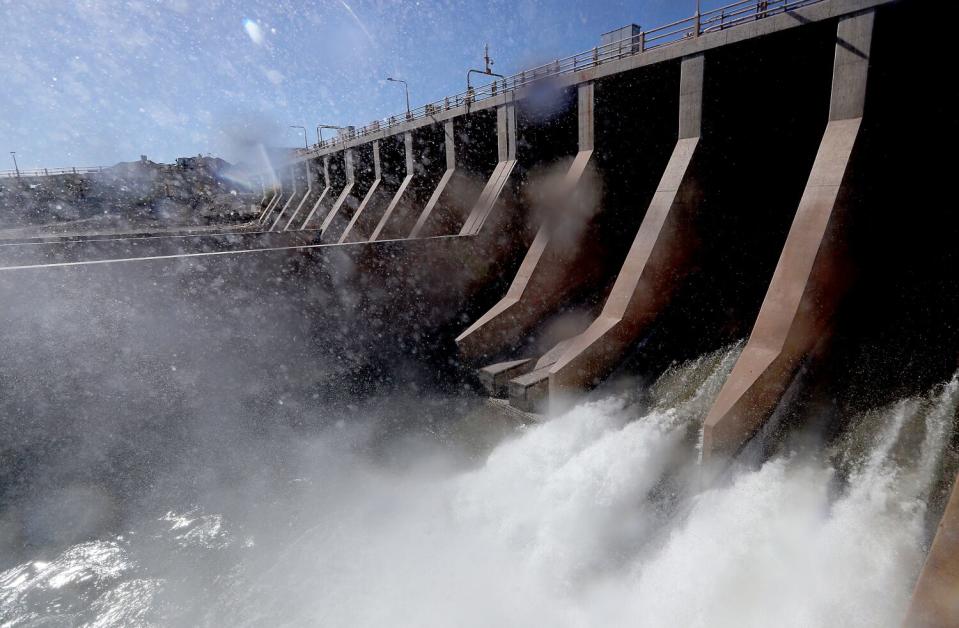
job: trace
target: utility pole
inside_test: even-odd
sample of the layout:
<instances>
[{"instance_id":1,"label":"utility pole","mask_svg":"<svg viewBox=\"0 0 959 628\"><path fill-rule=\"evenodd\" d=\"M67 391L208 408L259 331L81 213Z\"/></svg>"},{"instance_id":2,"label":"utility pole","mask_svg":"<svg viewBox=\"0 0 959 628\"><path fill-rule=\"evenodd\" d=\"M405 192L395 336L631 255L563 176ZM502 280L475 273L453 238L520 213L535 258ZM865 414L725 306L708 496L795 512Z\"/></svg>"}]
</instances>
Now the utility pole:
<instances>
[{"instance_id":1,"label":"utility pole","mask_svg":"<svg viewBox=\"0 0 959 628\"><path fill-rule=\"evenodd\" d=\"M492 66L494 62L489 55L489 47L487 42L484 48L484 64L485 66L483 70L471 69L467 71L467 98L470 99L472 95L473 91L470 80L472 74L474 73L497 77L505 79L505 76L492 72ZM505 88L505 80L504 81L504 90Z\"/></svg>"},{"instance_id":2,"label":"utility pole","mask_svg":"<svg viewBox=\"0 0 959 628\"><path fill-rule=\"evenodd\" d=\"M15 155L16 155L15 151L10 151L11 156L12 156L15 167L15 172L18 179L20 178L20 173L18 165L16 159Z\"/></svg>"},{"instance_id":3,"label":"utility pole","mask_svg":"<svg viewBox=\"0 0 959 628\"><path fill-rule=\"evenodd\" d=\"M409 91L408 84L405 80L397 79L391 77L387 77L386 81L389 81L403 84L405 89L406 99L406 105L407 117L408 119L412 117L411 113L409 95Z\"/></svg>"}]
</instances>

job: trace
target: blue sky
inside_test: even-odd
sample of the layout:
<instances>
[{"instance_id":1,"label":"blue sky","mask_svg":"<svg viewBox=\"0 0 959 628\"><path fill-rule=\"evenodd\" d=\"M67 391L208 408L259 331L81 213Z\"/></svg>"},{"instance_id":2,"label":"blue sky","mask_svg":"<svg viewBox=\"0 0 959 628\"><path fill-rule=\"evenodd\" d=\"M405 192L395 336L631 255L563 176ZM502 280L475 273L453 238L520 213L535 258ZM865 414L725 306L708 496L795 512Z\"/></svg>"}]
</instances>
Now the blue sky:
<instances>
[{"instance_id":1,"label":"blue sky","mask_svg":"<svg viewBox=\"0 0 959 628\"><path fill-rule=\"evenodd\" d=\"M244 146L257 139L273 145L302 145L302 132L287 128L294 124L308 126L312 144L317 123L360 125L405 109L402 86L382 80L389 75L409 80L413 106L464 90L466 69L481 66L484 43L489 43L495 71L506 74L595 46L601 33L632 22L653 27L694 13L694 0L611 0L599 3L564 0L493 0L486 2L451 0L0 0L0 67L4 68L5 93L0 105L0 169L12 168L8 152L15 149L21 168L111 164L146 154L155 161L171 162L177 156L211 152L233 161L244 158Z\"/></svg>"}]
</instances>

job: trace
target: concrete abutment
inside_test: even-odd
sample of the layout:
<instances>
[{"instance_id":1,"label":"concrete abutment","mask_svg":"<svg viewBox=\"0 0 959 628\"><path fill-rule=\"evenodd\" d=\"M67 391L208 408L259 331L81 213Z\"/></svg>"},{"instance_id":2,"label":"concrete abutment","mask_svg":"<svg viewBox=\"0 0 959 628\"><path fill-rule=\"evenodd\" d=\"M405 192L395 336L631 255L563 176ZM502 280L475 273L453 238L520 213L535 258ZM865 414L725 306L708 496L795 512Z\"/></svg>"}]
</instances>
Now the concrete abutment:
<instances>
[{"instance_id":1,"label":"concrete abutment","mask_svg":"<svg viewBox=\"0 0 959 628\"><path fill-rule=\"evenodd\" d=\"M707 417L704 426L703 458L705 463L717 456L735 454L759 428L776 406L800 363L827 331L844 287L844 268L847 264L843 247L845 198L843 187L861 126L868 73L870 48L875 13L871 11L840 18L837 29L829 120L790 231L755 324L745 348Z\"/></svg>"}]
</instances>

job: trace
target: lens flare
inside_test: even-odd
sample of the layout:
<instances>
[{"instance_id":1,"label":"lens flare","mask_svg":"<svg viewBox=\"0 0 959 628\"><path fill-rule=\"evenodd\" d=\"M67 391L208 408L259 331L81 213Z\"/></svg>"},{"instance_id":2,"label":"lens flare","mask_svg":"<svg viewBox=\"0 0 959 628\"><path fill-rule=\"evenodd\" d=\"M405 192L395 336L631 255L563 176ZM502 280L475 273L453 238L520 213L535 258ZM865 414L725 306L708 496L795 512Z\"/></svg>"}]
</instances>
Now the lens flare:
<instances>
[{"instance_id":1,"label":"lens flare","mask_svg":"<svg viewBox=\"0 0 959 628\"><path fill-rule=\"evenodd\" d=\"M243 18L243 27L247 34L254 43L258 45L262 45L264 38L264 32L257 22L249 18Z\"/></svg>"}]
</instances>

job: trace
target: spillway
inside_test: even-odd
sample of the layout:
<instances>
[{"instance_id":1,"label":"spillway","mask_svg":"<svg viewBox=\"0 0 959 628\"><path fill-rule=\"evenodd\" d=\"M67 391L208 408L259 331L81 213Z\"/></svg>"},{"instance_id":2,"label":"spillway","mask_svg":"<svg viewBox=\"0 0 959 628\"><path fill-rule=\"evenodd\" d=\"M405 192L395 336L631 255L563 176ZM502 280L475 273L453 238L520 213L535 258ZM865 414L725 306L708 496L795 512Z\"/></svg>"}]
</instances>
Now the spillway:
<instances>
[{"instance_id":1,"label":"spillway","mask_svg":"<svg viewBox=\"0 0 959 628\"><path fill-rule=\"evenodd\" d=\"M852 419L848 428L817 453L787 448L757 467L742 466L715 487L701 488L696 465L703 418L743 347L738 344L671 368L646 389L590 402L543 424L475 425L476 418L449 419L460 409L448 400L429 421L404 420L404 433L395 432L395 418L410 410L410 400L390 399L387 405L406 406L394 412L372 405L350 412L350 422L334 421L308 439L283 440L286 462L267 479L248 468L202 504L167 499L154 504L152 516L130 521L123 533L81 543L7 568L0 575L0 611L11 624L68 618L80 622L259 625L281 616L293 624L320 622L356 626L528 625L546 623L559 626L608 624L762 626L773 616L780 625L897 626L905 610L922 557L925 509L944 467L957 467L945 454L956 436L959 379Z\"/></svg>"},{"instance_id":2,"label":"spillway","mask_svg":"<svg viewBox=\"0 0 959 628\"><path fill-rule=\"evenodd\" d=\"M953 166L940 156L959 128L940 87L953 49L947 37L919 37L930 13L919 0L807 0L738 3L511 75L321 142L254 176L263 186L250 222L212 230L7 239L0 248L0 625L701 626L959 626L959 489L959 222L946 186Z\"/></svg>"}]
</instances>

